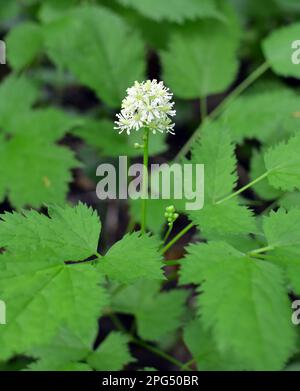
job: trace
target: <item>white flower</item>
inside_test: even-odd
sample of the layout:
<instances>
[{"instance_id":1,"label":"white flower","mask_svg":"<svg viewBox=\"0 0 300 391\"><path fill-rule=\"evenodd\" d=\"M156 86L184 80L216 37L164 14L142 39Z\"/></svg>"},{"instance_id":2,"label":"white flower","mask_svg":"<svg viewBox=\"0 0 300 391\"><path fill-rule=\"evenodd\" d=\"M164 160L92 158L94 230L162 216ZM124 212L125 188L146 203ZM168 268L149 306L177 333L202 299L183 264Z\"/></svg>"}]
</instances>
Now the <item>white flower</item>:
<instances>
[{"instance_id":1,"label":"white flower","mask_svg":"<svg viewBox=\"0 0 300 391\"><path fill-rule=\"evenodd\" d=\"M120 114L117 114L116 128L121 134L124 130L129 135L132 130L138 130L144 127L148 127L154 134L157 132L164 132L174 134L174 127L175 125L170 118L176 115L176 111L173 109L174 103L171 99L173 95L164 85L163 82L157 82L157 80L148 81L140 83L136 81L134 85L127 89L127 95L122 103L122 108Z\"/></svg>"}]
</instances>

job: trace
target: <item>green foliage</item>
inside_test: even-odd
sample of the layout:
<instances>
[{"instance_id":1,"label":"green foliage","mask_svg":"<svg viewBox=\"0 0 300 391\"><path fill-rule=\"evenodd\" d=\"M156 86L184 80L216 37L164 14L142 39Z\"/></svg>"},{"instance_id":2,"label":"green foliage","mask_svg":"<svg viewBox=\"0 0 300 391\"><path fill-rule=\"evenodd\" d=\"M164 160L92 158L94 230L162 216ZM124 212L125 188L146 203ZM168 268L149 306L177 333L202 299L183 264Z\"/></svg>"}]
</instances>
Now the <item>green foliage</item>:
<instances>
[{"instance_id":1,"label":"green foliage","mask_svg":"<svg viewBox=\"0 0 300 391\"><path fill-rule=\"evenodd\" d=\"M168 50L161 53L163 68L163 77L178 97L186 99L202 97L223 91L232 83L236 75L238 64L236 54L239 42L239 35L236 28L226 23L213 20L204 20L206 21L191 23L177 28L171 33Z\"/></svg>"},{"instance_id":2,"label":"green foliage","mask_svg":"<svg viewBox=\"0 0 300 391\"><path fill-rule=\"evenodd\" d=\"M128 138L126 134L120 134L118 138L113 131L114 125L112 121L104 120L98 121L89 119L81 126L74 129L72 133L80 137L89 145L96 149L103 156L115 156L117 157L122 156L135 157L141 155L144 151L141 149L137 149L133 148L135 142L142 144L142 136L139 132L133 133L132 137ZM149 154L154 155L164 152L166 150L165 139L165 134L159 134L150 142L149 149Z\"/></svg>"},{"instance_id":3,"label":"green foliage","mask_svg":"<svg viewBox=\"0 0 300 391\"><path fill-rule=\"evenodd\" d=\"M18 71L30 65L40 52L43 46L43 39L41 29L39 25L34 23L29 22L25 22L19 25L15 29L11 30L11 33L7 37L7 47L9 48L8 53L9 62L15 71Z\"/></svg>"},{"instance_id":4,"label":"green foliage","mask_svg":"<svg viewBox=\"0 0 300 391\"><path fill-rule=\"evenodd\" d=\"M288 299L284 289L284 280L279 268L268 263L252 259L230 247L225 243L212 242L208 245L199 244L192 246L184 263L181 278L182 283L202 283L199 290L200 294L198 298L199 312L204 329L211 331L219 352L233 357L249 369L256 370L268 369L277 370L281 369L287 359L292 352L295 340L288 307ZM231 335L234 329L234 336Z\"/></svg>"},{"instance_id":5,"label":"green foliage","mask_svg":"<svg viewBox=\"0 0 300 391\"><path fill-rule=\"evenodd\" d=\"M93 266L86 264L71 265L68 261L77 261L93 255L96 251L100 229L99 219L93 211L82 204L74 208L49 207L49 218L34 211L2 215L2 221L0 225L1 235L0 245L6 249L5 253L0 256L0 261L4 268L1 272L1 284L0 293L9 308L7 327L1 329L0 339L2 348L0 355L1 359L6 359L17 353L21 353L34 346L48 342L62 326L69 327L84 340L90 338L101 310L107 302L105 290L100 286L101 277ZM23 238L23 243L19 242L20 234Z\"/></svg>"},{"instance_id":6,"label":"green foliage","mask_svg":"<svg viewBox=\"0 0 300 391\"><path fill-rule=\"evenodd\" d=\"M218 203L222 198L231 193L235 185L237 179L235 171L236 161L234 154L235 145L230 141L232 140L226 127L220 127L218 124L208 123L201 128L202 136L192 147L192 163L204 163L205 171L205 206L202 210L188 211L193 222L199 226L205 237L210 237L213 235L218 235L218 237L235 234L235 235L246 234L256 231L256 226L250 210L244 206L240 205L236 200L232 200L225 203Z\"/></svg>"},{"instance_id":7,"label":"green foliage","mask_svg":"<svg viewBox=\"0 0 300 391\"><path fill-rule=\"evenodd\" d=\"M299 118L294 117L294 113L299 110L299 97L291 90L285 87L277 86L267 91L256 91L242 96L232 103L225 112L222 117L222 122L230 129L230 133L233 141L240 143L246 138L250 139L254 138L266 143L274 143L274 139L278 140L283 138L290 133L292 128L293 133L299 125Z\"/></svg>"},{"instance_id":8,"label":"green foliage","mask_svg":"<svg viewBox=\"0 0 300 391\"><path fill-rule=\"evenodd\" d=\"M219 352L211 334L203 328L202 323L198 320L194 320L188 324L184 330L184 339L185 343L191 352L196 362L198 371L214 371L218 370L221 371L243 369L239 367L238 361L234 361L232 357L229 357Z\"/></svg>"},{"instance_id":9,"label":"green foliage","mask_svg":"<svg viewBox=\"0 0 300 391\"><path fill-rule=\"evenodd\" d=\"M33 83L28 78L22 77L18 77L15 75L11 75L4 80L1 84L0 91L0 125L1 133L5 127L8 121L13 117L15 112L19 114L27 111L38 98L38 91L37 86Z\"/></svg>"},{"instance_id":10,"label":"green foliage","mask_svg":"<svg viewBox=\"0 0 300 391\"><path fill-rule=\"evenodd\" d=\"M287 142L283 142L267 150L264 157L266 167L269 172L268 179L270 184L275 188L287 191L292 191L296 189L300 189L300 157L298 152L300 147L300 134L297 134L290 138Z\"/></svg>"},{"instance_id":11,"label":"green foliage","mask_svg":"<svg viewBox=\"0 0 300 391\"><path fill-rule=\"evenodd\" d=\"M185 19L208 18L221 18L222 14L218 11L216 1L214 0L190 0L187 4L185 0L169 0L168 3L158 0L118 0L122 5L134 8L143 15L157 21L166 20L182 23Z\"/></svg>"},{"instance_id":12,"label":"green foliage","mask_svg":"<svg viewBox=\"0 0 300 391\"><path fill-rule=\"evenodd\" d=\"M60 67L69 69L82 84L92 88L104 102L113 107L118 107L125 93L126 88L136 80L143 79L145 69L143 44L137 32L132 30L120 17L103 8L92 6L85 6L71 10L44 26L44 36L46 51L52 61Z\"/></svg>"},{"instance_id":13,"label":"green foliage","mask_svg":"<svg viewBox=\"0 0 300 391\"><path fill-rule=\"evenodd\" d=\"M188 292L181 290L175 290L164 292L159 292L160 286L159 282L153 281L148 281L140 280L134 284L123 289L118 292L113 296L112 305L113 309L120 313L133 314L136 318L138 333L141 338L148 340L159 341L178 329L181 323L185 310L185 303L187 298Z\"/></svg>"},{"instance_id":14,"label":"green foliage","mask_svg":"<svg viewBox=\"0 0 300 391\"><path fill-rule=\"evenodd\" d=\"M155 238L148 235L143 235L137 232L125 235L119 242L114 244L101 260L99 264L99 268L104 274L108 275L111 279L124 283L129 284L140 278L154 280L163 278L161 267L162 267L162 260L161 256L157 250L159 246L159 241ZM138 252L135 251L137 247L140 248ZM142 267L141 266L141 260L143 260Z\"/></svg>"},{"instance_id":15,"label":"green foliage","mask_svg":"<svg viewBox=\"0 0 300 391\"><path fill-rule=\"evenodd\" d=\"M292 42L298 39L300 24L296 23L288 26L278 29L273 32L263 41L262 46L265 56L271 67L273 71L279 75L286 77L290 76L298 78L300 77L300 67L292 63L292 55L293 51L292 46Z\"/></svg>"},{"instance_id":16,"label":"green foliage","mask_svg":"<svg viewBox=\"0 0 300 391\"><path fill-rule=\"evenodd\" d=\"M150 370L161 369L160 362L152 362L152 354L165 361L163 368L185 370L293 370L298 366L299 342L291 318L291 299L300 294L300 156L300 105L298 84L300 65L292 63L292 42L299 39L299 0L244 1L200 0L101 0L84 2L77 0L29 0L18 2L2 0L0 12L1 31L7 46L7 66L3 66L0 95L0 304L6 303L6 325L0 324L0 370L61 371L117 371L125 369ZM186 210L187 194L181 199L148 199L144 215L141 200L99 202L95 195L96 167L101 162L117 164L118 156L128 156L131 164L141 162L144 151L143 129L121 134L114 127L115 116L128 87L147 78L162 80L174 95L176 114L176 136L158 133L149 137L149 163L175 162L205 165L204 209ZM166 207L176 215L168 227ZM147 362L146 349L151 352L151 362ZM138 230L146 215L145 229ZM97 211L101 214L103 230Z\"/></svg>"},{"instance_id":17,"label":"green foliage","mask_svg":"<svg viewBox=\"0 0 300 391\"><path fill-rule=\"evenodd\" d=\"M47 371L52 370L60 371L64 370L75 371L87 371L91 370L106 371L104 370L114 371L121 370L127 364L133 360L128 350L128 338L120 333L114 332L110 333L95 351L93 351L90 344L83 341L67 329L62 329L54 340L49 345L45 345L34 348L30 354L37 360L29 365L28 369L34 371Z\"/></svg>"}]
</instances>

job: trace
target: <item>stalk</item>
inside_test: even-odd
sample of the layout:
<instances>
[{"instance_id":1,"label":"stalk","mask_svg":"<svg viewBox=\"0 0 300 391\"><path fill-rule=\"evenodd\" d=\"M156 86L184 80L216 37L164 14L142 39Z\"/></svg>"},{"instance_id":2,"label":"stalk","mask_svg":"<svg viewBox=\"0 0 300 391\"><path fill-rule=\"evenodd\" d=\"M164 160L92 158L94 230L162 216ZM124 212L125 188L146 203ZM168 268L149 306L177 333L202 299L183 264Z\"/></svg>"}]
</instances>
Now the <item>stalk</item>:
<instances>
[{"instance_id":1,"label":"stalk","mask_svg":"<svg viewBox=\"0 0 300 391\"><path fill-rule=\"evenodd\" d=\"M143 162L143 169L142 190L142 201L141 222L141 229L142 233L145 233L146 229L146 221L147 209L148 187L148 173L149 151L148 149L149 145L149 129L145 127L143 138L144 144L143 149L144 147Z\"/></svg>"}]
</instances>

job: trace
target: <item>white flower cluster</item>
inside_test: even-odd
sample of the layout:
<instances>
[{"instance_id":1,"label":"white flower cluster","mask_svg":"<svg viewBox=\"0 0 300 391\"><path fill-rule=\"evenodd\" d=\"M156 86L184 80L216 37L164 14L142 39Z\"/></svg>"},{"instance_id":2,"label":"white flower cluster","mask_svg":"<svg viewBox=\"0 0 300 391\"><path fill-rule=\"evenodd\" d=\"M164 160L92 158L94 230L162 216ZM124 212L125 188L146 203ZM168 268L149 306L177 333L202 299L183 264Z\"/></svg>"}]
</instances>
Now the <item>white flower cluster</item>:
<instances>
[{"instance_id":1,"label":"white flower cluster","mask_svg":"<svg viewBox=\"0 0 300 391\"><path fill-rule=\"evenodd\" d=\"M127 95L122 104L122 110L117 116L118 120L114 122L117 126L114 129L118 129L121 134L124 130L129 135L132 130L138 130L143 127L147 127L155 134L157 131L163 133L163 132L175 134L173 129L175 125L170 118L171 117L175 116L176 112L173 108L174 104L171 100L173 95L164 85L162 81L158 82L156 80L148 81L140 83L136 81L134 85L127 89Z\"/></svg>"}]
</instances>

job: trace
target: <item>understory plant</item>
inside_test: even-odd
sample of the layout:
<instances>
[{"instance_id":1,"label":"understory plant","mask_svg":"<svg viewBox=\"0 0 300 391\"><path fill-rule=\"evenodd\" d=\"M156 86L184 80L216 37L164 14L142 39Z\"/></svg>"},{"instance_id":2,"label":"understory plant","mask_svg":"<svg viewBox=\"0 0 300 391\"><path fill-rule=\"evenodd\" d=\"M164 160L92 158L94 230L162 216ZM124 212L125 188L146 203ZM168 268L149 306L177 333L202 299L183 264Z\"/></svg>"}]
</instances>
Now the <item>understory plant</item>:
<instances>
[{"instance_id":1,"label":"understory plant","mask_svg":"<svg viewBox=\"0 0 300 391\"><path fill-rule=\"evenodd\" d=\"M258 8L250 5L246 12L224 1L176 1L176 8L161 1L127 0L84 2L66 1L59 7L49 0L32 2L27 12L6 8L14 15L26 15L23 21L7 28L8 61L12 71L0 84L0 198L1 202L0 239L0 298L6 309L6 322L0 325L0 369L27 370L91 371L132 369L203 370L283 370L299 366L299 331L293 319L292 304L300 293L300 101L297 81L300 77L300 66L291 61L293 50L292 43L300 36L299 7L291 7L292 2L270 1L274 6L270 26L277 25L274 31L259 20ZM85 197L95 193L95 171L91 159L96 155L97 162L124 156L144 163L141 199L129 200L125 213L122 205L113 216L119 229L114 237L111 233L111 204ZM158 157L169 163L204 165L204 208L197 210L185 210L185 199L146 199L149 162ZM69 107L62 101L63 91L76 85L95 94L97 103L87 113ZM152 79L146 72L146 48L159 58L159 75ZM239 59L247 70L238 77ZM194 131L191 106L198 116ZM76 194L83 182L89 191ZM284 18L292 22L281 28ZM175 154L165 153L175 145ZM247 27L252 35L243 37Z\"/></svg>"}]
</instances>

